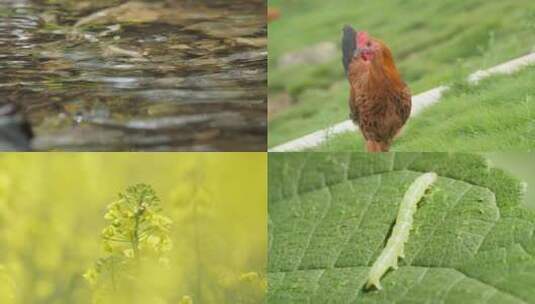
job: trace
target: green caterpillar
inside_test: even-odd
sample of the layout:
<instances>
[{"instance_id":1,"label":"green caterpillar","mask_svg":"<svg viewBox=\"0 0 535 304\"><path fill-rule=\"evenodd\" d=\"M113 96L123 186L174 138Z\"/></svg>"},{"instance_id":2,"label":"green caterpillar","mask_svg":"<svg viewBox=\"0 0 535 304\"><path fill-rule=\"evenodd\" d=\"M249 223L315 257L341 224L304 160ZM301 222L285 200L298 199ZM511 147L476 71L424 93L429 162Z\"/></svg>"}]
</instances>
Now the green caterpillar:
<instances>
[{"instance_id":1,"label":"green caterpillar","mask_svg":"<svg viewBox=\"0 0 535 304\"><path fill-rule=\"evenodd\" d=\"M423 174L414 180L406 192L400 205L398 213L394 227L385 247L378 258L374 263L370 271L366 285L367 290L373 286L378 289L382 289L380 282L381 278L391 266L394 270L398 268L397 262L399 257L404 258L404 245L408 240L410 231L413 223L413 216L416 211L418 202L422 199L427 189L436 181L437 177L436 173L431 172Z\"/></svg>"}]
</instances>

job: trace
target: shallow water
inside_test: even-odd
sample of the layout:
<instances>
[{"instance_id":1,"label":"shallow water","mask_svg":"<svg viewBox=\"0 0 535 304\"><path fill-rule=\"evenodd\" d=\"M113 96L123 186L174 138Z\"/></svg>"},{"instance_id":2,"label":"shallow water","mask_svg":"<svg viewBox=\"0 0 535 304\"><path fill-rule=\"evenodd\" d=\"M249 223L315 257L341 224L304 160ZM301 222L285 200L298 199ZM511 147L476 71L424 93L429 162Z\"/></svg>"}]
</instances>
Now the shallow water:
<instances>
[{"instance_id":1,"label":"shallow water","mask_svg":"<svg viewBox=\"0 0 535 304\"><path fill-rule=\"evenodd\" d=\"M16 103L28 119L36 136L32 144L35 150L201 150L206 151L265 150L266 136L266 34L264 1L239 0L231 1L203 1L202 11L194 1L175 1L179 5L166 5L163 9L141 10L147 14L166 13L154 20L139 22L107 20L95 25L74 28L76 22L109 6L105 1L98 1L99 7L84 6L76 1L54 1L54 5L41 1L19 1L0 1L0 103Z\"/></svg>"}]
</instances>

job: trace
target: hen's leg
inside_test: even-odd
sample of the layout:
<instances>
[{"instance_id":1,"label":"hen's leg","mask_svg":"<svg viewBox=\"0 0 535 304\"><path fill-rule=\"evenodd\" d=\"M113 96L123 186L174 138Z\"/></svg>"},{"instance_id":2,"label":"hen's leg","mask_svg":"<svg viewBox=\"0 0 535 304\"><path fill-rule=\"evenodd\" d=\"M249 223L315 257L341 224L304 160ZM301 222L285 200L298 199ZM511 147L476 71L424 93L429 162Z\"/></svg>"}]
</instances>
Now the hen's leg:
<instances>
[{"instance_id":1,"label":"hen's leg","mask_svg":"<svg viewBox=\"0 0 535 304\"><path fill-rule=\"evenodd\" d=\"M367 152L380 152L380 149L377 142L371 140L367 140L366 144L366 148Z\"/></svg>"},{"instance_id":2,"label":"hen's leg","mask_svg":"<svg viewBox=\"0 0 535 304\"><path fill-rule=\"evenodd\" d=\"M389 152L390 144L388 143L381 142L382 143L379 143L381 153L382 152Z\"/></svg>"},{"instance_id":3,"label":"hen's leg","mask_svg":"<svg viewBox=\"0 0 535 304\"><path fill-rule=\"evenodd\" d=\"M381 142L379 142L371 140L367 140L366 144L366 148L368 152L388 152L389 150L389 144Z\"/></svg>"}]
</instances>

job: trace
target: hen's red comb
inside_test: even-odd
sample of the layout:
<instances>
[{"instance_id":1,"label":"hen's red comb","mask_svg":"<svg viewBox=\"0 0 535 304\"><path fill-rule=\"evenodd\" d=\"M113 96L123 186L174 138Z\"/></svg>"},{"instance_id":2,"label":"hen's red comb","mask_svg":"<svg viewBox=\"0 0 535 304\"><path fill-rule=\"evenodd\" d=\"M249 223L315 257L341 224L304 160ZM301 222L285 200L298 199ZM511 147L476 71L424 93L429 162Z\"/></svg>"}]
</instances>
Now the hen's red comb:
<instances>
[{"instance_id":1,"label":"hen's red comb","mask_svg":"<svg viewBox=\"0 0 535 304\"><path fill-rule=\"evenodd\" d=\"M363 31L359 31L357 35L357 46L359 47L365 45L369 39L369 36L367 32Z\"/></svg>"}]
</instances>

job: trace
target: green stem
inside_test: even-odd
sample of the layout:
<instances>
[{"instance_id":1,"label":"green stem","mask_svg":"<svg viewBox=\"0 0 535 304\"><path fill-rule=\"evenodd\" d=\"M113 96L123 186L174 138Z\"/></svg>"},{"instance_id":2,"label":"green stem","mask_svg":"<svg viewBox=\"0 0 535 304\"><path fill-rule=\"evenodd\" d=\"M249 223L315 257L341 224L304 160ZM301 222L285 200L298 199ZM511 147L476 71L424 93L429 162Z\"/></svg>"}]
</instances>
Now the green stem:
<instances>
[{"instance_id":1,"label":"green stem","mask_svg":"<svg viewBox=\"0 0 535 304\"><path fill-rule=\"evenodd\" d=\"M139 261L139 247L138 249L139 243L139 236L138 232L139 226L139 215L136 215L135 220L134 233L132 241L133 250L134 252L134 256L137 261Z\"/></svg>"},{"instance_id":2,"label":"green stem","mask_svg":"<svg viewBox=\"0 0 535 304\"><path fill-rule=\"evenodd\" d=\"M132 246L134 253L134 257L138 263L140 258L139 255L139 230L140 218L144 210L140 208L142 204L142 199L140 199L137 204L138 208L135 214L135 221L133 234L132 239Z\"/></svg>"}]
</instances>

